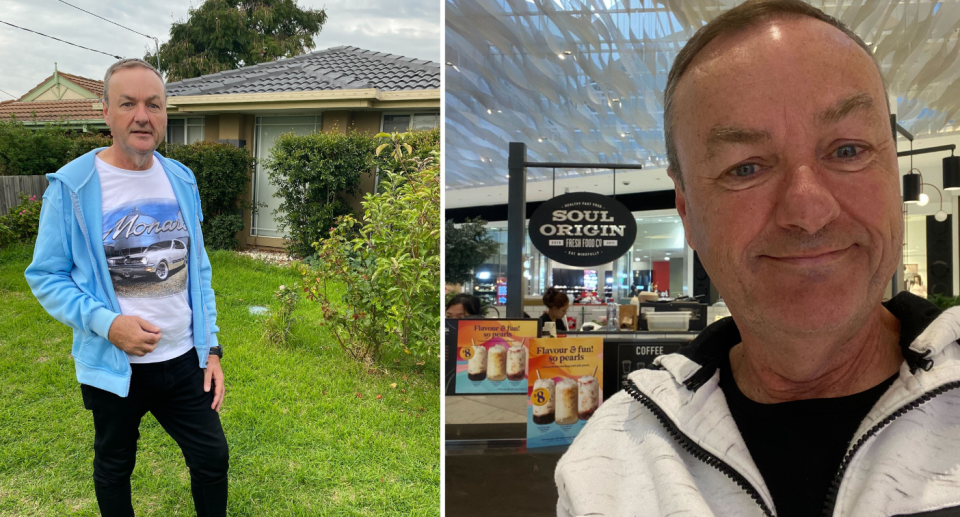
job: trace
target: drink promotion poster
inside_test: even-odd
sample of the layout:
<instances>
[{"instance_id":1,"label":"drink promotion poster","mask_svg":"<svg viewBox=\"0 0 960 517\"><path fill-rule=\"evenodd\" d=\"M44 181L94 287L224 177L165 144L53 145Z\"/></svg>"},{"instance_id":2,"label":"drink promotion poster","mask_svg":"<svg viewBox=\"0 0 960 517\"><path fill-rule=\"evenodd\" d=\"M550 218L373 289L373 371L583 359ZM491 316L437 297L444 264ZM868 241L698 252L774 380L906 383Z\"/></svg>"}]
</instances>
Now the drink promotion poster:
<instances>
[{"instance_id":1,"label":"drink promotion poster","mask_svg":"<svg viewBox=\"0 0 960 517\"><path fill-rule=\"evenodd\" d=\"M527 392L526 370L529 341L537 337L539 330L540 320L512 320L466 319L459 321L457 336L457 352L455 392L459 394L521 394Z\"/></svg>"},{"instance_id":2,"label":"drink promotion poster","mask_svg":"<svg viewBox=\"0 0 960 517\"><path fill-rule=\"evenodd\" d=\"M598 337L583 338L550 338L529 340L527 448L570 444L602 402L603 356L603 339Z\"/></svg>"}]
</instances>

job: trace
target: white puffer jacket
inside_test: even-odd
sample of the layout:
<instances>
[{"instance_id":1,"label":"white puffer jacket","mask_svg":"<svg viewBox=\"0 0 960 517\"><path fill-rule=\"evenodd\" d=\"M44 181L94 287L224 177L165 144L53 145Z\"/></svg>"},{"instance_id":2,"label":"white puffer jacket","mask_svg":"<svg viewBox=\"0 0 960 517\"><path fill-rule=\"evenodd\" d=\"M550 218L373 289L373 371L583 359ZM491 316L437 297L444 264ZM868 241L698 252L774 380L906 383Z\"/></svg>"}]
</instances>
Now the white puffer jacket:
<instances>
[{"instance_id":1,"label":"white puffer jacket","mask_svg":"<svg viewBox=\"0 0 960 517\"><path fill-rule=\"evenodd\" d=\"M708 327L691 346L692 351L660 357L658 370L640 370L630 375L633 384L604 403L558 463L555 475L559 493L557 516L728 517L777 515L769 492L737 428L719 384L716 354L727 352L740 333L729 318ZM901 321L901 344L906 359L897 378L860 425L839 468L823 516L864 517L897 516L960 517L960 344L960 307L942 312L924 299L902 293L884 305ZM723 346L710 346L722 340Z\"/></svg>"}]
</instances>

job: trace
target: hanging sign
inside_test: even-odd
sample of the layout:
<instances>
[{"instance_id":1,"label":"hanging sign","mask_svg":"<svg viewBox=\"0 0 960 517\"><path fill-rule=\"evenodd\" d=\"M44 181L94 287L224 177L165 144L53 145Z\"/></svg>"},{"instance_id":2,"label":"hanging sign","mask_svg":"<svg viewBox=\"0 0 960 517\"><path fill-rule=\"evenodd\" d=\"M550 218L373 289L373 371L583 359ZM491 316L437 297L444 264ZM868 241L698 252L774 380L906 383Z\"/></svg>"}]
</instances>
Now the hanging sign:
<instances>
[{"instance_id":1,"label":"hanging sign","mask_svg":"<svg viewBox=\"0 0 960 517\"><path fill-rule=\"evenodd\" d=\"M633 214L622 204L611 197L594 193L582 192L560 195L544 202L531 216L528 231L532 244L545 256L560 263L578 267L588 267L609 263L625 255L635 243L637 228Z\"/></svg>"}]
</instances>

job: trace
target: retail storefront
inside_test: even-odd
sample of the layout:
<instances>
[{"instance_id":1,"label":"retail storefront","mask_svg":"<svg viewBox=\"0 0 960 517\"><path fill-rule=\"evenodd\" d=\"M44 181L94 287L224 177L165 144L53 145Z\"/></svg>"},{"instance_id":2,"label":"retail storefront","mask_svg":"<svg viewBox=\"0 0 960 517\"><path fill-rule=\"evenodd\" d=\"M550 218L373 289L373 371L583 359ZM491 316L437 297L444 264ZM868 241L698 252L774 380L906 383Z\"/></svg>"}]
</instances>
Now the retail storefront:
<instances>
[{"instance_id":1,"label":"retail storefront","mask_svg":"<svg viewBox=\"0 0 960 517\"><path fill-rule=\"evenodd\" d=\"M683 41L730 3L691 2L689 8L632 0L585 7L579 2L560 0L544 4L493 2L478 11L471 0L448 0L446 65L446 219L459 223L480 216L498 247L459 289L478 297L485 307L485 317L503 323L488 330L467 320L448 322L446 423L447 511L462 515L554 515L556 505L553 471L571 433L554 432L556 425L574 430L591 417L593 382L600 384L599 405L622 388L624 376L688 345L705 326L729 314L715 286L686 239L667 172L662 103L667 75ZM946 93L958 75L929 64L941 53L924 51L868 20L867 12L881 13L875 5L836 5L834 15L860 23L852 29L887 54L878 56L890 93L902 186L904 235L902 262L888 284L885 299L905 290L921 295L960 295L958 256L960 205L946 158L960 142L960 125ZM547 229L547 244L533 238L538 210L564 194L597 193L624 205L637 229L628 246L615 256L588 264L559 259L544 248L583 237L584 246L606 247L604 240L576 233L587 229ZM541 298L552 287L569 296L566 331L552 339L541 325L533 337L516 322L532 321L548 310ZM526 354L523 378L509 379L510 359ZM890 5L898 26L911 16L904 5ZM519 478L524 480L524 496L484 497L488 494L509 494ZM942 37L931 35L926 47L944 49ZM561 406L576 400L586 419ZM946 23L942 10L933 9L934 23ZM673 326L649 325L661 316Z\"/></svg>"}]
</instances>

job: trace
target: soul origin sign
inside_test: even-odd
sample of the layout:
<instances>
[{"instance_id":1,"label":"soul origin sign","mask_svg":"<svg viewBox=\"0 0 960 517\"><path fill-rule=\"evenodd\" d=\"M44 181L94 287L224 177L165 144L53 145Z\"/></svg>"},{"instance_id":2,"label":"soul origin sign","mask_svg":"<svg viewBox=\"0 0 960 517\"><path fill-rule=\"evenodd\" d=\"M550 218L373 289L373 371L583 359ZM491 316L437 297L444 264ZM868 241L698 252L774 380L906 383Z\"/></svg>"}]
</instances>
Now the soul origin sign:
<instances>
[{"instance_id":1,"label":"soul origin sign","mask_svg":"<svg viewBox=\"0 0 960 517\"><path fill-rule=\"evenodd\" d=\"M531 215L528 231L532 243L543 255L558 262L577 267L589 267L608 263L623 256L635 244L637 228L636 222L629 210L621 203L610 197L594 193L583 192L560 195L545 202Z\"/></svg>"}]
</instances>

